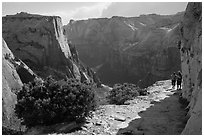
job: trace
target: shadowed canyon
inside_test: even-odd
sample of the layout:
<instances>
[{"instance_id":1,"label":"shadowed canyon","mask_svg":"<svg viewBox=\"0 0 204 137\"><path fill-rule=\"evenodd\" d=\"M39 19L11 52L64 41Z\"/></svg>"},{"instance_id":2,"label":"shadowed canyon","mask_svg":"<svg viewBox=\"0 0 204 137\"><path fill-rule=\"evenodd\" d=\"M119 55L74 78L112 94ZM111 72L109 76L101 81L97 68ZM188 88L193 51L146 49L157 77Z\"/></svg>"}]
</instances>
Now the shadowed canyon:
<instances>
[{"instance_id":1,"label":"shadowed canyon","mask_svg":"<svg viewBox=\"0 0 204 137\"><path fill-rule=\"evenodd\" d=\"M173 15L159 15L155 14L141 15L137 17L126 17L114 16L110 18L93 18L85 20L70 20L68 24L63 26L61 17L57 16L46 16L21 12L14 15L7 15L2 17L2 134L53 135L59 134L74 135L180 135L198 135L202 134L202 2L189 2L185 11L177 13ZM182 90L177 90L171 87L171 73L182 71ZM58 117L55 123L44 123L38 119L48 117L55 118L58 112L63 114L59 119L68 118L64 121L58 122ZM19 112L24 106L18 106L19 104L27 101L29 106L35 106L28 108L33 114L27 115ZM39 124L26 126L24 118L31 118L35 113ZM116 97L122 97L114 100L124 102L120 104L109 103L111 93ZM96 103L95 108L91 108L93 99ZM66 117L67 114L74 115L74 118ZM81 113L83 119L76 114ZM84 102L88 104L83 108ZM33 94L33 97L27 97ZM54 79L52 82L51 75ZM46 79L50 78L51 82ZM85 115L90 113L90 116ZM66 85L68 83L72 86ZM31 109L37 110L36 112Z\"/></svg>"},{"instance_id":2,"label":"shadowed canyon","mask_svg":"<svg viewBox=\"0 0 204 137\"><path fill-rule=\"evenodd\" d=\"M91 67L95 70L102 81L103 82L109 85L124 82L136 83L142 87L146 87L152 84L157 80L168 79L173 72L181 69L180 53L177 46L179 41L179 24L183 18L184 12L181 12L174 15L166 15L168 16L154 14L146 15L142 15L138 17L119 17L92 19L75 21L71 20L69 24L64 27L67 38L75 45L83 62Z\"/></svg>"}]
</instances>

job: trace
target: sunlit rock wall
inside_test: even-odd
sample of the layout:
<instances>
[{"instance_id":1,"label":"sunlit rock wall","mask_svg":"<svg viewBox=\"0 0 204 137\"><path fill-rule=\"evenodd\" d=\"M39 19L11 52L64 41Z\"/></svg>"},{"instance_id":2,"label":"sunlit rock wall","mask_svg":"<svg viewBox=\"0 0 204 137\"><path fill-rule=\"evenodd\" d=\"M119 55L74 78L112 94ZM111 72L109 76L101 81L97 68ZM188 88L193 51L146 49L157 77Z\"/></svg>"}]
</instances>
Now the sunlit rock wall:
<instances>
[{"instance_id":1,"label":"sunlit rock wall","mask_svg":"<svg viewBox=\"0 0 204 137\"><path fill-rule=\"evenodd\" d=\"M181 27L181 35L182 37L180 50L181 50L182 71L183 77L183 83L182 96L188 100L190 102L188 107L189 109L189 113L190 117L182 134L202 134L202 3L189 3L187 7L185 12L184 19L182 22Z\"/></svg>"}]
</instances>

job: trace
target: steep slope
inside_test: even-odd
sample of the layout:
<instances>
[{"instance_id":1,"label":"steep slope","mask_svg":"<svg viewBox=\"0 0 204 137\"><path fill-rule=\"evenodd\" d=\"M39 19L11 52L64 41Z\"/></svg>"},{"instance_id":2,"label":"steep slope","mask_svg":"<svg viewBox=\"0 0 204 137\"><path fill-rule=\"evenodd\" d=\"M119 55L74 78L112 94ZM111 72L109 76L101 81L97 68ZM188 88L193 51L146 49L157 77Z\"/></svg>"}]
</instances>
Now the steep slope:
<instances>
[{"instance_id":1,"label":"steep slope","mask_svg":"<svg viewBox=\"0 0 204 137\"><path fill-rule=\"evenodd\" d=\"M35 74L20 60L16 58L7 46L7 45L3 39L2 42L2 126L6 128L17 130L17 131L21 129L20 122L19 118L18 120L14 112L14 109L17 98L15 92L16 94L16 91L20 90L23 84L29 81L31 81L35 78Z\"/></svg>"},{"instance_id":2,"label":"steep slope","mask_svg":"<svg viewBox=\"0 0 204 137\"><path fill-rule=\"evenodd\" d=\"M189 106L189 112L190 118L185 128L182 133L183 134L202 134L202 3L189 3L186 9L183 22L182 21L181 34L182 38L181 43L181 55L182 63L183 83L182 96L188 100L190 102L188 108Z\"/></svg>"},{"instance_id":3,"label":"steep slope","mask_svg":"<svg viewBox=\"0 0 204 137\"><path fill-rule=\"evenodd\" d=\"M83 67L78 58L76 49L73 46L69 45L66 39L63 34L63 30L61 20L61 18L57 16L47 16L35 15L22 12L15 15L8 15L2 18L3 25L2 29L3 33L3 37L7 43L9 47L15 56L19 58L23 61L38 75L42 77L46 77L51 74L57 79L61 79L67 76L70 78L76 78L80 80L87 80L91 79L87 74L88 69ZM90 70L92 75L94 75L92 71Z\"/></svg>"},{"instance_id":4,"label":"steep slope","mask_svg":"<svg viewBox=\"0 0 204 137\"><path fill-rule=\"evenodd\" d=\"M119 82L130 82L137 83L138 80L143 80L137 84L143 86L147 86L153 84L156 80L169 78L171 73L180 69L180 54L177 48L177 43L179 39L179 23L182 19L183 13L179 13L174 15L164 16L154 14L146 15L142 15L138 17L133 17L129 18L121 17L104 18L84 20L74 21L72 19L68 25L64 26L67 37L76 47L79 52L79 55L83 62L84 62L96 70L102 81L108 84L113 84ZM145 79L149 73L151 77L148 83Z\"/></svg>"}]
</instances>

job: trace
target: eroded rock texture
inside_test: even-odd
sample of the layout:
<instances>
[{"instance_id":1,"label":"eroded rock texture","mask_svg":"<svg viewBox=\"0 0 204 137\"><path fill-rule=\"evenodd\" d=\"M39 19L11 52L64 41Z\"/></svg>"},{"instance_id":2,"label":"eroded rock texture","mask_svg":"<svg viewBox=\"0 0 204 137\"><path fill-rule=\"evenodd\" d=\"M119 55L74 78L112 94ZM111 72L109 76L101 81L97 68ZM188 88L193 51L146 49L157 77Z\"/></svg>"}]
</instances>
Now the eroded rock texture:
<instances>
[{"instance_id":1,"label":"eroded rock texture","mask_svg":"<svg viewBox=\"0 0 204 137\"><path fill-rule=\"evenodd\" d=\"M67 76L70 78L76 78L80 80L83 78L91 79L87 74L87 68L80 64L78 57L77 52L74 46L68 45L67 39L63 36L63 29L62 25L61 18L57 16L47 16L35 15L22 12L15 15L8 15L2 18L3 25L2 29L3 33L3 37L7 43L9 47L15 56L19 58L24 62L38 75L42 77L46 77L49 75L53 75L57 79L61 79Z\"/></svg>"},{"instance_id":2,"label":"eroded rock texture","mask_svg":"<svg viewBox=\"0 0 204 137\"><path fill-rule=\"evenodd\" d=\"M74 21L72 19L68 25L64 26L67 37L76 47L79 53L80 59L88 65L96 70L102 81L107 84L112 84L120 82L127 82L136 83L142 86L147 86L152 84L159 79L168 79L171 73L180 69L180 54L177 48L177 43L179 39L179 24L183 16L182 12L174 15L164 16L154 14L146 15L142 15L138 17L133 17L129 18L121 17L104 18L84 20Z\"/></svg>"},{"instance_id":3,"label":"eroded rock texture","mask_svg":"<svg viewBox=\"0 0 204 137\"><path fill-rule=\"evenodd\" d=\"M28 66L23 63L20 59L16 58L7 46L7 45L3 39L2 41L2 126L6 128L13 129L19 131L21 128L20 124L20 120L16 117L14 110L17 99L16 92L22 88L23 83L27 83L28 81L32 81L35 77L36 76Z\"/></svg>"},{"instance_id":4,"label":"eroded rock texture","mask_svg":"<svg viewBox=\"0 0 204 137\"><path fill-rule=\"evenodd\" d=\"M83 65L78 58L78 53L73 45L68 45L67 41L63 34L63 30L61 21L60 17L43 16L37 15L33 15L25 13L19 13L19 14L3 17L3 25L2 30L4 39L2 45L2 85L2 96L3 104L2 102L3 127L19 131L21 128L20 122L15 115L14 110L15 104L17 99L16 96L16 91L20 90L23 84L32 81L36 76L45 77L49 75L53 75L55 79L60 79L68 77L78 79L82 81L94 81L100 84L99 80L91 69Z\"/></svg>"},{"instance_id":5,"label":"eroded rock texture","mask_svg":"<svg viewBox=\"0 0 204 137\"><path fill-rule=\"evenodd\" d=\"M183 83L183 87L182 96L188 100L190 102L188 108L189 106L189 111L190 119L189 119L185 128L182 133L183 134L202 134L202 3L189 3L186 9L183 22L182 21L181 34L182 38L181 43L181 59L182 63Z\"/></svg>"}]
</instances>

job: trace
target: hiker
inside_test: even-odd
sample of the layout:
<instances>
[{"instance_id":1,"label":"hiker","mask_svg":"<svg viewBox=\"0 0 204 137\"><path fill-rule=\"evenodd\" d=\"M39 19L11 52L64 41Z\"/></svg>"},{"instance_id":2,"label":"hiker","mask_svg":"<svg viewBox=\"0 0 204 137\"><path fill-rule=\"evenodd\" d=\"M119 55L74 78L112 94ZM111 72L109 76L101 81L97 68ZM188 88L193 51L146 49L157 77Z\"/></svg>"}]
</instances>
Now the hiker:
<instances>
[{"instance_id":1,"label":"hiker","mask_svg":"<svg viewBox=\"0 0 204 137\"><path fill-rule=\"evenodd\" d=\"M177 76L177 90L181 90L182 76L182 75L180 71L178 71Z\"/></svg>"},{"instance_id":2,"label":"hiker","mask_svg":"<svg viewBox=\"0 0 204 137\"><path fill-rule=\"evenodd\" d=\"M174 89L176 82L177 77L175 72L171 75L172 85L173 90Z\"/></svg>"}]
</instances>

